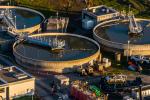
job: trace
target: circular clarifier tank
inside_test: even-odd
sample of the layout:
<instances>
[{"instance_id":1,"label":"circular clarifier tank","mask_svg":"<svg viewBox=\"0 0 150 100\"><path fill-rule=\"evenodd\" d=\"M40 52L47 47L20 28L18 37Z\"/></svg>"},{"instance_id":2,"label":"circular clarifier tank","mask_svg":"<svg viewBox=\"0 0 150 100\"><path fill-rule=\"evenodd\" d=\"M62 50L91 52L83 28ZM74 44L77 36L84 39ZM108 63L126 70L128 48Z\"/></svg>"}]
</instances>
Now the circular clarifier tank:
<instances>
[{"instance_id":1,"label":"circular clarifier tank","mask_svg":"<svg viewBox=\"0 0 150 100\"><path fill-rule=\"evenodd\" d=\"M129 29L129 21L125 20L112 20L105 22L101 23L94 28L94 33L93 35L96 40L101 44L103 45L105 49L110 50L114 52L119 51L123 51L126 56L128 52L129 55L150 55L150 37L149 39L150 33L150 21L145 19L136 19L137 23L141 25L142 29L142 32L135 34L131 35Z\"/></svg>"},{"instance_id":2,"label":"circular clarifier tank","mask_svg":"<svg viewBox=\"0 0 150 100\"><path fill-rule=\"evenodd\" d=\"M6 51L11 50L12 44L13 44L15 40L14 37L13 37L10 35L5 31L0 31L0 48L2 51Z\"/></svg>"},{"instance_id":3,"label":"circular clarifier tank","mask_svg":"<svg viewBox=\"0 0 150 100\"><path fill-rule=\"evenodd\" d=\"M43 17L38 13L34 12L30 10L15 8L13 8L9 10L13 11L12 12L14 17L15 15L16 17L16 23L17 27L16 25L17 29L23 29L25 24L25 28L29 28L35 26L39 24L43 21Z\"/></svg>"},{"instance_id":4,"label":"circular clarifier tank","mask_svg":"<svg viewBox=\"0 0 150 100\"><path fill-rule=\"evenodd\" d=\"M23 32L27 32L31 33L41 28L40 27L40 26L42 22L43 22L45 18L43 14L35 10L34 10L27 8L15 6L1 6L0 9L0 11L4 10L5 12L6 17L7 15L7 19L11 19L15 26L16 26L15 28L19 31L17 31L18 33Z\"/></svg>"},{"instance_id":5,"label":"circular clarifier tank","mask_svg":"<svg viewBox=\"0 0 150 100\"><path fill-rule=\"evenodd\" d=\"M14 45L14 49L13 51L17 62L22 65L32 70L36 70L42 72L42 71L51 72L56 72L60 73L71 72L73 68L86 64L91 63L93 63L93 61L98 59L100 51L100 47L99 46L95 41L83 36L73 34L61 33L47 33L43 34L31 35L30 38L36 39L41 41L44 42L50 43L49 41L55 40L57 37L57 40L65 41L65 44L63 48L58 50L54 49L54 51L51 47L41 46L32 43L26 42L20 42L18 45L17 41Z\"/></svg>"}]
</instances>

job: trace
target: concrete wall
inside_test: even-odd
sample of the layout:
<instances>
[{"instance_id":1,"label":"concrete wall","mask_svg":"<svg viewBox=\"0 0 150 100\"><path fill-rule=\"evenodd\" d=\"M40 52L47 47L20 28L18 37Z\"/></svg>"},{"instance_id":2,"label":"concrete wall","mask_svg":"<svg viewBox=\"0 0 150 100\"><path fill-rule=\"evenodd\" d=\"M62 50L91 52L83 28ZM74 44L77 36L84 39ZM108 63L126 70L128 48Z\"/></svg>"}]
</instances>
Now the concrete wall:
<instances>
[{"instance_id":1,"label":"concrete wall","mask_svg":"<svg viewBox=\"0 0 150 100\"><path fill-rule=\"evenodd\" d=\"M0 85L0 89L4 89L5 92L0 93L0 100L4 100L3 99L5 100L6 98L6 89L7 85L2 85L1 87Z\"/></svg>"},{"instance_id":2,"label":"concrete wall","mask_svg":"<svg viewBox=\"0 0 150 100\"><path fill-rule=\"evenodd\" d=\"M100 53L100 48L98 44L93 40L86 37L85 37L78 35L73 34L61 33L46 33L44 34L39 34L33 35L30 37L39 36L54 35L69 35L78 37L86 39L96 44L98 48L97 52L94 54L88 57L82 59L67 61L46 61L33 59L25 57L21 55L16 51L15 46L17 45L17 41L14 45L13 48L13 53L15 57L17 63L21 65L26 67L31 70L44 71L50 71L54 72L61 73L71 72L72 70L72 68L74 68L78 66L80 66L84 64L92 61L97 59L99 57Z\"/></svg>"},{"instance_id":3,"label":"concrete wall","mask_svg":"<svg viewBox=\"0 0 150 100\"><path fill-rule=\"evenodd\" d=\"M47 71L61 73L65 73L73 71L72 67L73 68L75 68L84 64L87 63L91 62L92 60L96 60L99 56L99 52L97 52L97 53L89 57L83 59L68 61L58 61L60 62L56 61L52 62L48 61L50 62L46 61L39 61L28 59L21 57L15 53L14 52L15 59L16 57L16 62L21 65L26 67L31 70L43 71Z\"/></svg>"},{"instance_id":4,"label":"concrete wall","mask_svg":"<svg viewBox=\"0 0 150 100\"><path fill-rule=\"evenodd\" d=\"M119 16L119 12L114 12L116 13L107 14L99 16L97 16L97 22L98 22L110 19L114 18Z\"/></svg>"},{"instance_id":5,"label":"concrete wall","mask_svg":"<svg viewBox=\"0 0 150 100\"><path fill-rule=\"evenodd\" d=\"M35 90L35 79L33 78L31 79L24 80L20 82L18 81L19 82L10 83L9 86L9 97L10 99L15 98L21 96L23 96L30 92L31 94L31 90Z\"/></svg>"}]
</instances>

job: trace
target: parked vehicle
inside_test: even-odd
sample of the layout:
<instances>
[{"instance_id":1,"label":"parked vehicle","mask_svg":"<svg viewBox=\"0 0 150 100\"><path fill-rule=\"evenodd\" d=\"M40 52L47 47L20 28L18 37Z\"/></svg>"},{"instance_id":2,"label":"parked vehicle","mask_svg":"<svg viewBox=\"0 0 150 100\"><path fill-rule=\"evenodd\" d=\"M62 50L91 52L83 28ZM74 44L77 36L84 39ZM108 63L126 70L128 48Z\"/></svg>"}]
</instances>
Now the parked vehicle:
<instances>
[{"instance_id":1,"label":"parked vehicle","mask_svg":"<svg viewBox=\"0 0 150 100\"><path fill-rule=\"evenodd\" d=\"M89 66L85 68L86 72L89 74L93 74L94 71L92 66Z\"/></svg>"},{"instance_id":2,"label":"parked vehicle","mask_svg":"<svg viewBox=\"0 0 150 100\"><path fill-rule=\"evenodd\" d=\"M92 86L91 85L89 89L96 94L97 97L101 95L101 90L97 87L93 85Z\"/></svg>"},{"instance_id":3,"label":"parked vehicle","mask_svg":"<svg viewBox=\"0 0 150 100\"><path fill-rule=\"evenodd\" d=\"M122 83L126 82L127 76L122 74L118 74L120 75L107 76L105 78L108 83L112 84L113 82L113 84L116 83Z\"/></svg>"},{"instance_id":4,"label":"parked vehicle","mask_svg":"<svg viewBox=\"0 0 150 100\"><path fill-rule=\"evenodd\" d=\"M131 60L138 62L147 63L145 64L150 64L150 58L148 57L137 55L135 56L131 56L130 59Z\"/></svg>"},{"instance_id":5,"label":"parked vehicle","mask_svg":"<svg viewBox=\"0 0 150 100\"><path fill-rule=\"evenodd\" d=\"M81 75L83 76L87 76L87 73L85 69L81 67L79 68L77 68L77 72Z\"/></svg>"}]
</instances>

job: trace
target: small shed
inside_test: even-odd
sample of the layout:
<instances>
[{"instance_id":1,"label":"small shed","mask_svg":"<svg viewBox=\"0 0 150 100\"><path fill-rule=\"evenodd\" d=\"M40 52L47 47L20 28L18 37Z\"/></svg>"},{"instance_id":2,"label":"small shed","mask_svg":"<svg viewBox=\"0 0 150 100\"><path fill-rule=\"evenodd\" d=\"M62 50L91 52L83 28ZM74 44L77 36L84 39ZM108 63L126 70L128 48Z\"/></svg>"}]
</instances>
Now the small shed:
<instances>
[{"instance_id":1,"label":"small shed","mask_svg":"<svg viewBox=\"0 0 150 100\"><path fill-rule=\"evenodd\" d=\"M67 85L65 86L69 85L69 78L63 75L55 75L54 77L56 82L60 85L64 85L62 86Z\"/></svg>"}]
</instances>

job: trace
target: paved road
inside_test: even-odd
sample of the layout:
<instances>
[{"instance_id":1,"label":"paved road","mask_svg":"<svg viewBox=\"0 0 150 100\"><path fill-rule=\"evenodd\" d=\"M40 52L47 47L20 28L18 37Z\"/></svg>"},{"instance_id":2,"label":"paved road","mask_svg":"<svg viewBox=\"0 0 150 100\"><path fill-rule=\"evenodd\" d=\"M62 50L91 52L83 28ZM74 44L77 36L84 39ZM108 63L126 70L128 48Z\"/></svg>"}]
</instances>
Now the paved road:
<instances>
[{"instance_id":1,"label":"paved road","mask_svg":"<svg viewBox=\"0 0 150 100\"><path fill-rule=\"evenodd\" d=\"M44 85L43 84L40 80L37 80L36 83L36 90L38 91L37 95L38 93L38 97L39 95L41 99L42 97L42 100L54 100L50 94L50 91L47 89L49 88Z\"/></svg>"}]
</instances>

